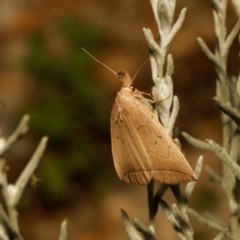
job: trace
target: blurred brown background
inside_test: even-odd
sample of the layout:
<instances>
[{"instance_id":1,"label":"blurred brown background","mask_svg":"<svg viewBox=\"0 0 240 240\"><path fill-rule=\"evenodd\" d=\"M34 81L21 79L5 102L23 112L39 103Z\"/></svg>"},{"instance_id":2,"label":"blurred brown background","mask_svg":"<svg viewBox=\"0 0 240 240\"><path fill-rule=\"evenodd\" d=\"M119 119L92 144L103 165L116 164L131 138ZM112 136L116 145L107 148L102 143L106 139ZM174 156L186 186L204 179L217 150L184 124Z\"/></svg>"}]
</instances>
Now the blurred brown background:
<instances>
[{"instance_id":1,"label":"blurred brown background","mask_svg":"<svg viewBox=\"0 0 240 240\"><path fill-rule=\"evenodd\" d=\"M25 191L18 208L21 231L25 240L43 240L57 239L61 222L64 218L68 219L69 240L117 239L129 239L121 221L120 208L126 210L131 217L136 217L147 225L147 199L145 187L124 184L119 181L114 169L111 155L110 132L110 113L114 98L121 84L115 76L79 49L83 47L116 71L126 69L132 76L148 56L148 49L142 31L142 27L149 27L157 36L157 31L149 1L130 0L114 1L109 0L67 1L59 0L39 1L9 0L0 2L0 98L2 105L0 123L3 136L8 136L16 127L22 115L26 113L31 117L29 134L14 146L8 157L10 166L9 181L13 183L29 159L41 137L47 134L50 139L47 149L36 174L42 180L35 191L29 186ZM187 15L183 26L172 42L169 51L173 56L175 67L174 79L175 94L179 97L181 106L177 124L181 130L201 139L211 138L221 144L221 128L218 117L219 113L213 103L212 98L215 94L215 75L212 64L201 51L196 40L198 36L202 37L211 49L214 49L214 29L210 1L189 1L183 0L177 2L176 17L184 6L188 7ZM201 213L210 211L228 222L228 209L223 190L209 181L204 169L193 193L190 205ZM200 153L205 155L204 164L208 164L221 174L221 164L211 153L196 149L182 141L184 151L189 162L193 168ZM177 239L176 235L160 210L157 217L156 226L159 238L164 240ZM152 86L150 65L148 63L137 76L135 83L139 90L150 92ZM202 226L192 219L196 239L212 239L218 233ZM229 62L229 75L238 74L238 44L236 40L231 50ZM231 29L236 20L235 11L229 5L227 26ZM170 203L176 201L169 191L164 198Z\"/></svg>"}]
</instances>

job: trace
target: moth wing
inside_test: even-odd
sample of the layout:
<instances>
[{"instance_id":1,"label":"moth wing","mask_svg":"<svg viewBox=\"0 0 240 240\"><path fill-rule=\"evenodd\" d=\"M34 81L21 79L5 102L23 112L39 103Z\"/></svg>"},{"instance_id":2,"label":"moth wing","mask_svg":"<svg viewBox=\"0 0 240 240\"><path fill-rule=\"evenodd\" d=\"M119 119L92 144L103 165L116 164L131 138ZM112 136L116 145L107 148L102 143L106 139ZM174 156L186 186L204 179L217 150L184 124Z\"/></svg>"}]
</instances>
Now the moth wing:
<instances>
[{"instance_id":1,"label":"moth wing","mask_svg":"<svg viewBox=\"0 0 240 240\"><path fill-rule=\"evenodd\" d=\"M111 128L112 150L115 168L121 180L127 183L132 182L138 184L145 185L149 183L151 179L159 180L161 182L165 184L177 184L183 182L195 181L194 173L183 155L176 146L152 112L138 99L132 95L128 94L122 94L121 91L117 95L112 109L111 120Z\"/></svg>"}]
</instances>

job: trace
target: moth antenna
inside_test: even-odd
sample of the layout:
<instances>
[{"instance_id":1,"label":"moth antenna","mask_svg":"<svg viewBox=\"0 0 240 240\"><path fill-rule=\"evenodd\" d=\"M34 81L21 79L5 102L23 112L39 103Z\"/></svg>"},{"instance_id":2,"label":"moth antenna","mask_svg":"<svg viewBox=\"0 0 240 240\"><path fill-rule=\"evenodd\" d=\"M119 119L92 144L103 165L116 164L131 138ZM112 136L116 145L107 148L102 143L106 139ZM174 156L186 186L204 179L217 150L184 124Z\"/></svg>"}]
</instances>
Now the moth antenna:
<instances>
[{"instance_id":1,"label":"moth antenna","mask_svg":"<svg viewBox=\"0 0 240 240\"><path fill-rule=\"evenodd\" d=\"M96 61L105 67L112 72L117 76L118 76L116 72L106 65L97 59L88 52L83 48L81 48L81 49Z\"/></svg>"},{"instance_id":2,"label":"moth antenna","mask_svg":"<svg viewBox=\"0 0 240 240\"><path fill-rule=\"evenodd\" d=\"M140 67L137 71L132 79L132 81L133 81L139 72L142 68L149 60L151 56L140 66Z\"/></svg>"}]
</instances>

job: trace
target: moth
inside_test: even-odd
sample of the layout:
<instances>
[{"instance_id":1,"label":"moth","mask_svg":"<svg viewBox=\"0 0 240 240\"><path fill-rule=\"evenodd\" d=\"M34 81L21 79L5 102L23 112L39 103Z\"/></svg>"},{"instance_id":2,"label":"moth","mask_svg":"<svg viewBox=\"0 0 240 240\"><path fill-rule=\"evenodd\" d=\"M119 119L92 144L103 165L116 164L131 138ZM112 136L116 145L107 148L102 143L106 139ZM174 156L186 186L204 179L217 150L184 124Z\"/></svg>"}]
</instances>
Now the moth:
<instances>
[{"instance_id":1,"label":"moth","mask_svg":"<svg viewBox=\"0 0 240 240\"><path fill-rule=\"evenodd\" d=\"M110 70L117 75L122 82L122 86L115 99L111 113L111 138L112 152L115 168L118 175L121 180L126 183L133 183L142 185L146 185L153 179L165 184L177 184L196 180L194 173L187 161L155 116L145 104L139 98L139 92L135 90L132 79L125 70L115 73L111 68ZM107 66L100 62L87 52L89 55L109 69Z\"/></svg>"}]
</instances>

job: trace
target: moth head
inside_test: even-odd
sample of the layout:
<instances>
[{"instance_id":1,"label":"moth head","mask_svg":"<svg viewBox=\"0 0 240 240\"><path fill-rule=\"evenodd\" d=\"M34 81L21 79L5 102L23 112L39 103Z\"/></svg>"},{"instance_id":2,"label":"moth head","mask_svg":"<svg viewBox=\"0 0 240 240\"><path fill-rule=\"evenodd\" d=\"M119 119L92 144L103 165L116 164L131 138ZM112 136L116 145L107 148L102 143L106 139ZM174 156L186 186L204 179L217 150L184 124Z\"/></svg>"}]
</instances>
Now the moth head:
<instances>
[{"instance_id":1,"label":"moth head","mask_svg":"<svg viewBox=\"0 0 240 240\"><path fill-rule=\"evenodd\" d=\"M133 92L135 89L135 88L133 84L132 85L133 80L132 79L129 75L126 70L123 70L119 72L118 71L117 75L122 82L122 87L126 87L131 89Z\"/></svg>"}]
</instances>

